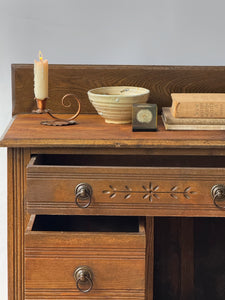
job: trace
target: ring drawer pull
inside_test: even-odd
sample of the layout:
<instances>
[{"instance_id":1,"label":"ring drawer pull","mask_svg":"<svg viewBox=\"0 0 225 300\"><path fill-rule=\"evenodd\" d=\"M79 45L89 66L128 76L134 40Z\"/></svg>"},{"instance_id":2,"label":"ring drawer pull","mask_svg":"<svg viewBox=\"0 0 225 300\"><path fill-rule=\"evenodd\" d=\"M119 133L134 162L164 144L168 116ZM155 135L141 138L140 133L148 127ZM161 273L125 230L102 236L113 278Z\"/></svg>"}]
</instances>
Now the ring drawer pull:
<instances>
[{"instance_id":1,"label":"ring drawer pull","mask_svg":"<svg viewBox=\"0 0 225 300\"><path fill-rule=\"evenodd\" d=\"M74 273L74 278L76 282L77 289L81 292L86 293L90 292L93 286L93 274L91 269L87 266L81 266L77 268ZM88 288L84 289L81 287L85 285L88 285Z\"/></svg>"},{"instance_id":2,"label":"ring drawer pull","mask_svg":"<svg viewBox=\"0 0 225 300\"><path fill-rule=\"evenodd\" d=\"M85 183L81 183L77 185L75 189L75 203L76 203L78 207L82 208L86 208L91 204L92 190L91 186L89 184Z\"/></svg>"},{"instance_id":3,"label":"ring drawer pull","mask_svg":"<svg viewBox=\"0 0 225 300\"><path fill-rule=\"evenodd\" d=\"M211 194L214 202L214 204L217 208L225 210L225 185L221 184L217 184L219 185L214 185L211 190Z\"/></svg>"}]
</instances>

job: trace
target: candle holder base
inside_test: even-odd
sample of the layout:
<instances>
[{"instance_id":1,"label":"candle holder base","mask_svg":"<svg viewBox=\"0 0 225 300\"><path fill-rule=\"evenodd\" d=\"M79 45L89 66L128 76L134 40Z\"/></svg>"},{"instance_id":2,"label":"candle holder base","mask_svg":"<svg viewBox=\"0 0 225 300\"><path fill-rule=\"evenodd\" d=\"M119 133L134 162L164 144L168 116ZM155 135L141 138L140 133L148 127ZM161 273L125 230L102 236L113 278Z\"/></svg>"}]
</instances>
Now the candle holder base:
<instances>
[{"instance_id":1,"label":"candle holder base","mask_svg":"<svg viewBox=\"0 0 225 300\"><path fill-rule=\"evenodd\" d=\"M33 110L32 109L32 113L41 114L47 113L48 111L48 109L46 109L46 105L47 101L48 98L42 99L44 100L35 98L37 106L37 109Z\"/></svg>"},{"instance_id":2,"label":"candle holder base","mask_svg":"<svg viewBox=\"0 0 225 300\"><path fill-rule=\"evenodd\" d=\"M47 113L50 117L54 119L55 120L48 120L40 122L41 125L54 126L62 126L75 125L78 123L73 120L79 115L80 111L80 102L77 97L73 94L66 94L62 99L62 105L65 107L69 107L71 106L71 102L69 101L67 105L65 103L65 99L70 96L72 96L76 101L78 105L78 108L76 112L71 118L67 119L57 117L52 114L49 109L46 109L47 98L46 98L42 100L38 99L35 99L37 104L37 109L32 111L34 113L39 114L43 114Z\"/></svg>"},{"instance_id":3,"label":"candle holder base","mask_svg":"<svg viewBox=\"0 0 225 300\"><path fill-rule=\"evenodd\" d=\"M36 109L37 110L32 110L32 113L39 114L44 114L48 112L47 108L46 110Z\"/></svg>"},{"instance_id":4,"label":"candle holder base","mask_svg":"<svg viewBox=\"0 0 225 300\"><path fill-rule=\"evenodd\" d=\"M59 121L61 120L57 120L49 121L51 120L47 121L48 120L40 122L41 125L54 126L64 126L75 125L78 123L72 120L71 121L63 120Z\"/></svg>"}]
</instances>

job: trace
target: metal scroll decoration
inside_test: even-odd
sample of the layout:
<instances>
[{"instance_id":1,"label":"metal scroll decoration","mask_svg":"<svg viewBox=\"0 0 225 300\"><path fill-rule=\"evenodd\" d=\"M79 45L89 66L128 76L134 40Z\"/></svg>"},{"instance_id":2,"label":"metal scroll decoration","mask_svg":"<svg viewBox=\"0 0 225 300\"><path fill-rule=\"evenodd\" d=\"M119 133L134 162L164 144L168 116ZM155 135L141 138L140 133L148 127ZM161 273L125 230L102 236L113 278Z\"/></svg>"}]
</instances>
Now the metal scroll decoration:
<instances>
[{"instance_id":1,"label":"metal scroll decoration","mask_svg":"<svg viewBox=\"0 0 225 300\"><path fill-rule=\"evenodd\" d=\"M124 198L125 200L130 198L133 194L141 194L143 199L148 199L151 203L154 198L156 199L160 199L161 194L167 194L171 197L175 199L178 199L179 195L183 195L186 199L190 199L192 194L194 194L197 192L192 191L190 186L186 187L184 190L180 191L178 190L178 186L174 186L168 191L160 191L159 189L159 185L155 185L155 186L150 182L148 186L143 185L141 190L132 190L132 188L127 185L124 186L124 189L118 189L115 187L111 185L109 185L109 189L107 190L103 190L102 193L104 194L108 194L110 198L114 198L115 197L119 194L124 194Z\"/></svg>"},{"instance_id":2,"label":"metal scroll decoration","mask_svg":"<svg viewBox=\"0 0 225 300\"><path fill-rule=\"evenodd\" d=\"M37 109L32 111L34 112L32 113L42 114L46 113L54 120L50 120L42 121L41 123L42 125L55 126L65 126L78 124L74 121L77 116L79 115L81 106L80 103L79 99L73 94L65 94L61 100L61 102L63 107L70 107L72 102L67 99L69 97L73 97L76 102L78 106L77 110L73 116L67 119L57 117L48 109L46 107L47 100L48 98L43 99L45 100L35 99L37 104ZM67 105L66 102L66 98L67 100Z\"/></svg>"}]
</instances>

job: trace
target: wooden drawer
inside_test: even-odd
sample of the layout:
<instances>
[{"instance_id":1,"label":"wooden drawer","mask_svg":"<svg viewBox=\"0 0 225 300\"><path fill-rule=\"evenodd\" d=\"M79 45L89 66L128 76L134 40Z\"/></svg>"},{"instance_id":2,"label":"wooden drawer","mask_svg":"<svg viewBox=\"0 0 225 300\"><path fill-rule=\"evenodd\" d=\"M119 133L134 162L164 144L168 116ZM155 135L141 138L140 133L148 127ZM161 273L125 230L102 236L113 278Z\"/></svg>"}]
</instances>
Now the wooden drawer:
<instances>
[{"instance_id":1,"label":"wooden drawer","mask_svg":"<svg viewBox=\"0 0 225 300\"><path fill-rule=\"evenodd\" d=\"M145 299L145 253L146 241L144 224L143 219L140 223L138 217L73 216L62 216L32 215L27 229L25 235L25 299L136 299ZM83 281L79 281L77 288L74 276L74 271L83 266L90 268L92 277ZM92 289L88 292L84 292L90 288L93 282ZM84 291L79 291L78 287Z\"/></svg>"},{"instance_id":2,"label":"wooden drawer","mask_svg":"<svg viewBox=\"0 0 225 300\"><path fill-rule=\"evenodd\" d=\"M131 155L106 156L64 155L40 155L32 158L27 168L27 192L26 199L28 212L38 214L88 214L127 215L182 216L185 212L185 216L225 216L225 212L214 205L211 193L213 185L225 183L225 165L224 158L216 157L199 156L195 157L189 156L140 156L136 157ZM83 183L87 184L90 189L90 195L86 190L86 200L82 200L81 193L75 193L76 187ZM86 208L80 208L75 202L75 194L79 195L77 203Z\"/></svg>"}]
</instances>

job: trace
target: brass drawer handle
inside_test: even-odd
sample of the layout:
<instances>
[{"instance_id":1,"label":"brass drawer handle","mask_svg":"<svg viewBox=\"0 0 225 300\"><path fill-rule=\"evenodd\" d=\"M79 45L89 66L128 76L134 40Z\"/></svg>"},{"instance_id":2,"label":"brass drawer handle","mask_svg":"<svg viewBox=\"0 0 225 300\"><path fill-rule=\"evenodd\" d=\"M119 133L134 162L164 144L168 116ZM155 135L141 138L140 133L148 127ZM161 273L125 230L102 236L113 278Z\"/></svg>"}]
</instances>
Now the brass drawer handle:
<instances>
[{"instance_id":1,"label":"brass drawer handle","mask_svg":"<svg viewBox=\"0 0 225 300\"><path fill-rule=\"evenodd\" d=\"M81 183L77 185L75 189L75 203L76 203L78 207L82 208L86 208L91 204L92 190L91 186L89 184L85 183Z\"/></svg>"},{"instance_id":2,"label":"brass drawer handle","mask_svg":"<svg viewBox=\"0 0 225 300\"><path fill-rule=\"evenodd\" d=\"M83 293L87 293L90 292L93 286L93 274L91 269L87 266L79 266L74 272L74 278L76 282L76 286L79 291ZM84 286L88 286L87 288L83 288Z\"/></svg>"},{"instance_id":3,"label":"brass drawer handle","mask_svg":"<svg viewBox=\"0 0 225 300\"><path fill-rule=\"evenodd\" d=\"M211 194L214 202L214 204L217 208L225 210L225 185L221 184L216 184L218 185L214 185L211 190ZM220 205L221 204L223 205Z\"/></svg>"}]
</instances>

